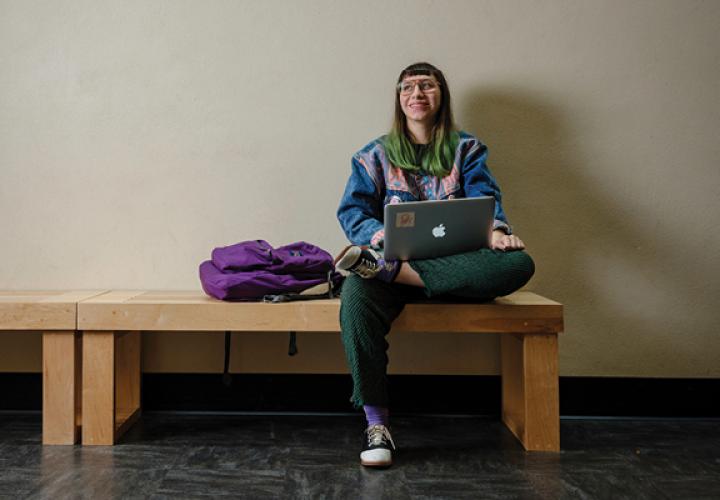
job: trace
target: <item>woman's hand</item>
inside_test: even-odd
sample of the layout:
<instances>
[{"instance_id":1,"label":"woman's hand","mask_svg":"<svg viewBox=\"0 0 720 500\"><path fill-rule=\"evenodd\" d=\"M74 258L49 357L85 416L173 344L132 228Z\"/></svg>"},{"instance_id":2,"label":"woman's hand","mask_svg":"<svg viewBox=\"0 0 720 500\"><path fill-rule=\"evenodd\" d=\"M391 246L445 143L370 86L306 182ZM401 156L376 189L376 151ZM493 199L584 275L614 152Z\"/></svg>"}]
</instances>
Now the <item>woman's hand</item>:
<instances>
[{"instance_id":1,"label":"woman's hand","mask_svg":"<svg viewBox=\"0 0 720 500\"><path fill-rule=\"evenodd\" d=\"M494 250L506 251L521 250L525 248L523 241L515 235L507 235L503 230L493 230L490 244L490 248Z\"/></svg>"}]
</instances>

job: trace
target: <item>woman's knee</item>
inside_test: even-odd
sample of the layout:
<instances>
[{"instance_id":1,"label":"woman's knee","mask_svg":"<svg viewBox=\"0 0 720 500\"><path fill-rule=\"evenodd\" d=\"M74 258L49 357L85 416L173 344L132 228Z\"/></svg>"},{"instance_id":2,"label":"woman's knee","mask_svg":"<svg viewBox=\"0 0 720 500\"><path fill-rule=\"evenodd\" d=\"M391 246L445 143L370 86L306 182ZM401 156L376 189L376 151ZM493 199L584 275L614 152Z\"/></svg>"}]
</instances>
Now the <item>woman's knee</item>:
<instances>
[{"instance_id":1,"label":"woman's knee","mask_svg":"<svg viewBox=\"0 0 720 500\"><path fill-rule=\"evenodd\" d=\"M527 252L523 251L516 251L508 253L514 258L516 267L520 273L526 277L526 283L534 275L535 271L535 264L533 259Z\"/></svg>"},{"instance_id":2,"label":"woman's knee","mask_svg":"<svg viewBox=\"0 0 720 500\"><path fill-rule=\"evenodd\" d=\"M525 251L510 251L506 252L486 249L472 253L473 265L467 265L467 285L463 288L464 292L470 291L474 296L491 298L508 295L524 286L532 277L535 271L535 265L533 260Z\"/></svg>"},{"instance_id":3,"label":"woman's knee","mask_svg":"<svg viewBox=\"0 0 720 500\"><path fill-rule=\"evenodd\" d=\"M377 312L378 304L376 304L377 298L373 290L373 280L362 279L358 276L352 275L346 278L341 289L340 322L343 333L352 330L354 325L365 323L373 317Z\"/></svg>"},{"instance_id":4,"label":"woman's knee","mask_svg":"<svg viewBox=\"0 0 720 500\"><path fill-rule=\"evenodd\" d=\"M344 281L342 287L340 296L341 304L341 319L344 312L348 310L360 310L365 309L373 303L373 296L375 295L372 290L373 286L372 280L364 279L356 275L350 275Z\"/></svg>"},{"instance_id":5,"label":"woman's knee","mask_svg":"<svg viewBox=\"0 0 720 500\"><path fill-rule=\"evenodd\" d=\"M391 285L371 279L364 279L353 275L346 278L341 291L340 323L343 339L357 335L365 336L379 334L382 338L389 330L392 322L402 309L402 303L392 296L393 292Z\"/></svg>"},{"instance_id":6,"label":"woman's knee","mask_svg":"<svg viewBox=\"0 0 720 500\"><path fill-rule=\"evenodd\" d=\"M507 283L508 287L501 295L506 295L515 291L527 284L535 273L535 263L531 256L524 251L513 251L506 254L505 259L507 261L506 276L509 282Z\"/></svg>"}]
</instances>

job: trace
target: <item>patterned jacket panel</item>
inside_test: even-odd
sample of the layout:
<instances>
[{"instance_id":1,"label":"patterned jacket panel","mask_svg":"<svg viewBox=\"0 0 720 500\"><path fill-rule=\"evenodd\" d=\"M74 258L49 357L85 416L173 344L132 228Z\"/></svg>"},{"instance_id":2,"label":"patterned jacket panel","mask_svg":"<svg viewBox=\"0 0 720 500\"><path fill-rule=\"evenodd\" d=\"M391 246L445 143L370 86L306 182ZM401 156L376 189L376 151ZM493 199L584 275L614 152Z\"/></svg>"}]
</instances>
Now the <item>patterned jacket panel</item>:
<instances>
[{"instance_id":1,"label":"patterned jacket panel","mask_svg":"<svg viewBox=\"0 0 720 500\"><path fill-rule=\"evenodd\" d=\"M387 159L381 137L371 142L354 155L351 162L351 173L337 212L340 225L351 243L361 245L381 245L384 236L383 225L384 205L410 201L439 200L468 197L492 196L496 199L494 227L510 234L511 230L501 204L501 191L486 164L487 148L474 136L461 132L453 166L449 174L441 178L427 174L410 172L394 166Z\"/></svg>"}]
</instances>

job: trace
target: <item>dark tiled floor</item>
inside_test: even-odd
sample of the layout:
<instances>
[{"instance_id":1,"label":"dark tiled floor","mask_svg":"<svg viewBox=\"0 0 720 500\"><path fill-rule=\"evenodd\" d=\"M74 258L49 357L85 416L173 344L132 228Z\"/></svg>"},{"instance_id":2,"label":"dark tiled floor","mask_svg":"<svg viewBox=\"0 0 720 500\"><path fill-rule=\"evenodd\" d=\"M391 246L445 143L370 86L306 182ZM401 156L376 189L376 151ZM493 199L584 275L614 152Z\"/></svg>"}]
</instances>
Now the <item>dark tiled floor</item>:
<instances>
[{"instance_id":1,"label":"dark tiled floor","mask_svg":"<svg viewBox=\"0 0 720 500\"><path fill-rule=\"evenodd\" d=\"M401 449L391 470L366 470L358 464L359 439L363 421L358 417L237 416L146 415L116 447L42 446L40 416L0 416L0 498L196 498L222 497L259 498L390 498L495 498L720 499L720 421L671 421L562 420L562 453L526 453L499 421L480 418L410 417L393 419L394 437Z\"/></svg>"}]
</instances>

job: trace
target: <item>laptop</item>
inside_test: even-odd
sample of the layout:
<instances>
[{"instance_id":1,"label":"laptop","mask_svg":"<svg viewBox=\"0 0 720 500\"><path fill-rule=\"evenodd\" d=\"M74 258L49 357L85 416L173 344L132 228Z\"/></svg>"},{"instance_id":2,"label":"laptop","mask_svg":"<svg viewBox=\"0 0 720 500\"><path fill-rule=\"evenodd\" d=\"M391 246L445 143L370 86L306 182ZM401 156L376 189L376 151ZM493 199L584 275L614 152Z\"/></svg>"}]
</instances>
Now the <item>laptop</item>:
<instances>
[{"instance_id":1,"label":"laptop","mask_svg":"<svg viewBox=\"0 0 720 500\"><path fill-rule=\"evenodd\" d=\"M384 228L385 232L384 251L384 259L410 260L439 257L461 253L488 247L490 241L494 219L495 199L491 196L445 200L421 201L386 205L384 209Z\"/></svg>"}]
</instances>

